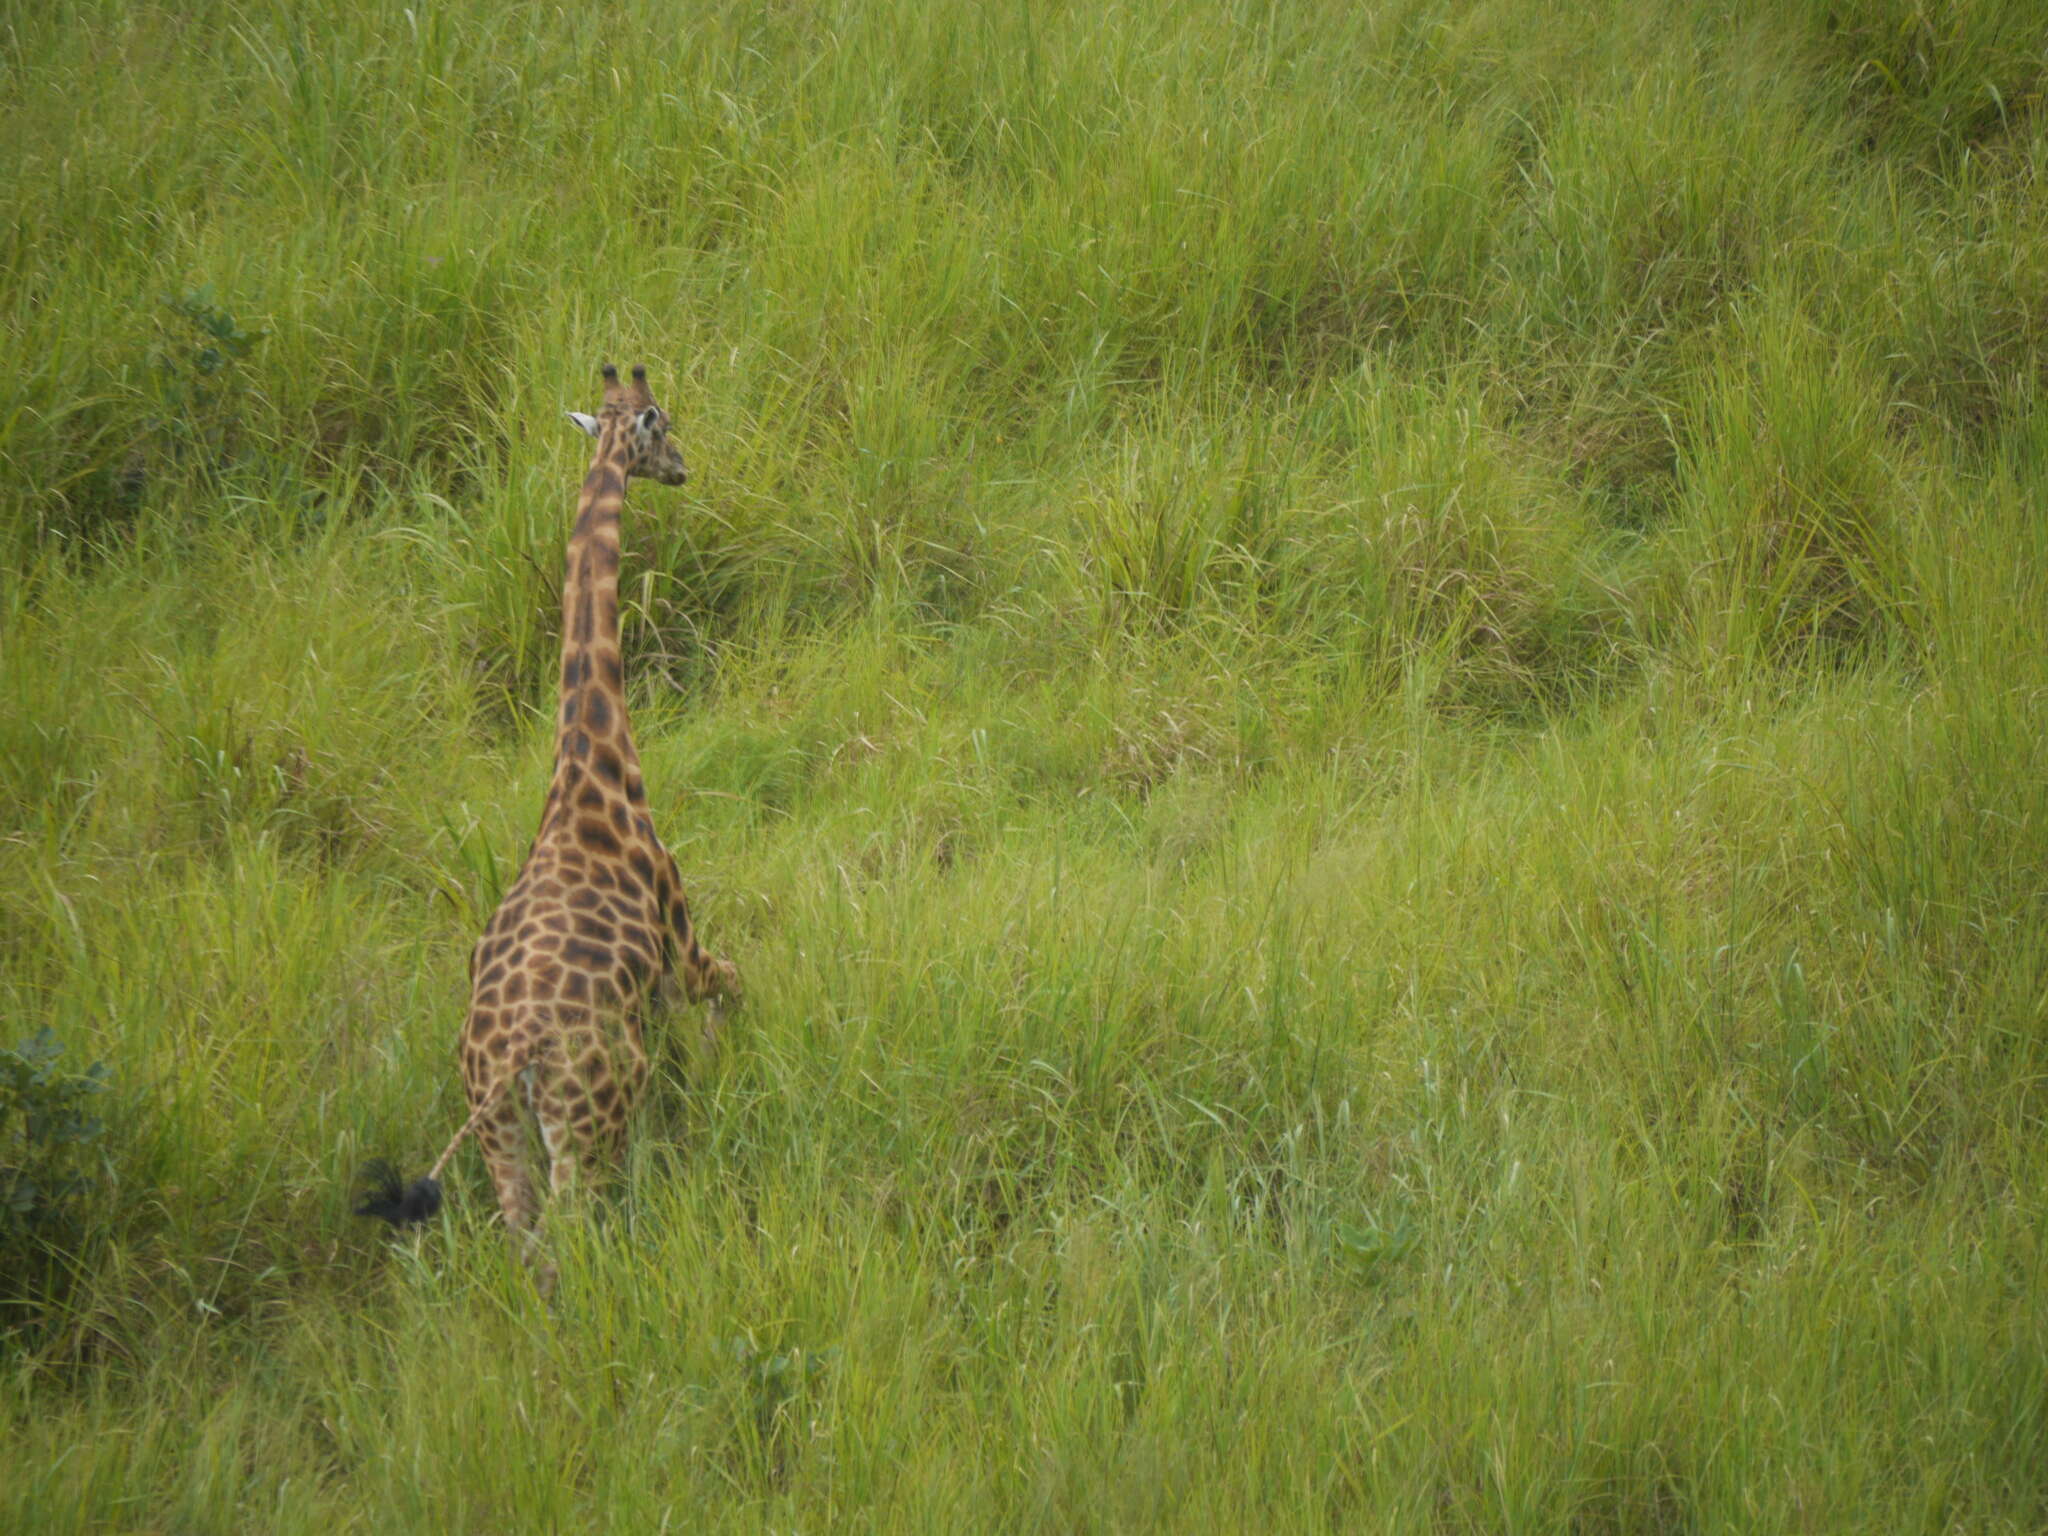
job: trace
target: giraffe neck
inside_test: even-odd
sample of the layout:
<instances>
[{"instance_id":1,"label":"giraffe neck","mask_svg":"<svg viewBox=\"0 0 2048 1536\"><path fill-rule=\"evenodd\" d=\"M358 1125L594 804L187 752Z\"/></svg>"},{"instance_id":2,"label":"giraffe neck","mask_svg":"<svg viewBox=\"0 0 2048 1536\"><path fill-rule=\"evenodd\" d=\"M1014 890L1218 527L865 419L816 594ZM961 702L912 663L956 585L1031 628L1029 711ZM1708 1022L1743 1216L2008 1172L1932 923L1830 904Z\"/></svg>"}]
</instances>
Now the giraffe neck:
<instances>
[{"instance_id":1,"label":"giraffe neck","mask_svg":"<svg viewBox=\"0 0 2048 1536\"><path fill-rule=\"evenodd\" d=\"M608 417L580 493L575 524L568 544L563 587L562 656L556 763L591 758L593 751L609 744L629 764L635 757L626 716L619 616L620 518L626 487L630 448L625 417Z\"/></svg>"}]
</instances>

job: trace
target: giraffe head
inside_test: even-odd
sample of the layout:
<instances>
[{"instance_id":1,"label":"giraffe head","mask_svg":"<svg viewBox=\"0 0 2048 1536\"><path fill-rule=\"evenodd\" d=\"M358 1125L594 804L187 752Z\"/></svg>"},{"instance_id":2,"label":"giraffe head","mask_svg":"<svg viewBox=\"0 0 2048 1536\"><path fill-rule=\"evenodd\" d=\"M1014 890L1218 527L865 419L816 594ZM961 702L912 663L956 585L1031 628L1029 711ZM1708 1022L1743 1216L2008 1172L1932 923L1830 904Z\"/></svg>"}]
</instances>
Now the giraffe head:
<instances>
[{"instance_id":1,"label":"giraffe head","mask_svg":"<svg viewBox=\"0 0 2048 1536\"><path fill-rule=\"evenodd\" d=\"M605 385L602 411L595 417L574 411L566 412L570 420L592 437L602 440L606 431L615 428L625 434L629 443L628 475L651 478L670 486L682 485L689 474L679 449L669 438L670 419L667 412L655 403L647 386L645 367L635 365L630 385L621 383L616 366L608 363L603 366Z\"/></svg>"}]
</instances>

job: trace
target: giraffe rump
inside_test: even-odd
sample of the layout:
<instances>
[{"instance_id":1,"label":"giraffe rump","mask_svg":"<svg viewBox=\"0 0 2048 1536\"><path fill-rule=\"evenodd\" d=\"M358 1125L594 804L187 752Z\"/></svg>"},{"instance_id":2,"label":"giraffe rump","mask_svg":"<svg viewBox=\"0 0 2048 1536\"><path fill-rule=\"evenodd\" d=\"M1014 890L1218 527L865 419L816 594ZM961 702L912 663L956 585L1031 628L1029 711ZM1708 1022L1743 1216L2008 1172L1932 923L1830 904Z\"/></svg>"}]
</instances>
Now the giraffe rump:
<instances>
[{"instance_id":1,"label":"giraffe rump","mask_svg":"<svg viewBox=\"0 0 2048 1536\"><path fill-rule=\"evenodd\" d=\"M388 1160L376 1159L364 1166L360 1175L362 1203L355 1207L355 1215L381 1218L396 1227L423 1224L439 1212L442 1202L441 1185L435 1177L428 1175L405 1184L397 1167Z\"/></svg>"}]
</instances>

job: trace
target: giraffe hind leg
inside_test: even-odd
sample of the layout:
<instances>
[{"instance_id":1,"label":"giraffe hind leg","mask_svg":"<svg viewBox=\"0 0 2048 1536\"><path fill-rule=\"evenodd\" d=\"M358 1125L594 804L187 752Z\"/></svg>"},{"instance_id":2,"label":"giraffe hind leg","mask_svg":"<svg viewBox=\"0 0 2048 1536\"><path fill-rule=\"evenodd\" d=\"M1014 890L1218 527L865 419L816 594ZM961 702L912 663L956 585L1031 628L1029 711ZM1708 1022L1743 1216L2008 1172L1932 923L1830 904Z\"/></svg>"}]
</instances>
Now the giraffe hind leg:
<instances>
[{"instance_id":1,"label":"giraffe hind leg","mask_svg":"<svg viewBox=\"0 0 2048 1536\"><path fill-rule=\"evenodd\" d=\"M578 1202L584 1197L599 1192L608 1181L609 1159L601 1136L594 1135L588 1095L582 1084L564 1071L535 1094L534 1113L547 1154L551 1200L557 1204Z\"/></svg>"},{"instance_id":2,"label":"giraffe hind leg","mask_svg":"<svg viewBox=\"0 0 2048 1536\"><path fill-rule=\"evenodd\" d=\"M557 1285L558 1267L548 1258L542 1244L542 1221L530 1157L529 1116L537 1116L536 1078L545 1068L532 1063L517 1076L516 1091L504 1094L504 1108L479 1128L507 1229L517 1257L531 1273L537 1291L544 1300L551 1300Z\"/></svg>"},{"instance_id":3,"label":"giraffe hind leg","mask_svg":"<svg viewBox=\"0 0 2048 1536\"><path fill-rule=\"evenodd\" d=\"M523 1238L529 1245L538 1232L538 1205L529 1160L530 1144L521 1092L504 1092L492 1112L479 1122L476 1134L496 1191L503 1222L516 1241Z\"/></svg>"}]
</instances>

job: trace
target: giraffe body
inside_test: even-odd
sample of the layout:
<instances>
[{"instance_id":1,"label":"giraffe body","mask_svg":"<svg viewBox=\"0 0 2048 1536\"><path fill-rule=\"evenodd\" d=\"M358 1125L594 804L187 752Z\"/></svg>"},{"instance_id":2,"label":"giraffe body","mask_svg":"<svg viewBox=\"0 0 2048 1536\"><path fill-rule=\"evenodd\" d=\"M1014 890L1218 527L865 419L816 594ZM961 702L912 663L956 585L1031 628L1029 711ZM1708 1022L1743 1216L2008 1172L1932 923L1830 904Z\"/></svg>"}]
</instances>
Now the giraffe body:
<instances>
[{"instance_id":1,"label":"giraffe body","mask_svg":"<svg viewBox=\"0 0 2048 1536\"><path fill-rule=\"evenodd\" d=\"M677 867L655 832L626 708L618 610L619 520L628 478L639 474L679 485L687 474L638 368L627 388L608 365L604 411L596 418L571 416L598 440L567 551L555 765L538 831L527 858L472 951L470 1004L460 1038L461 1070L471 1114L427 1177L401 1196L394 1180L361 1211L397 1222L422 1219L438 1205L438 1173L472 1129L488 1163L506 1226L530 1246L537 1230L538 1201L530 1171L530 1126L537 1127L554 1195L602 1178L619 1158L630 1112L650 1074L642 1024L675 986L691 1001L711 1001L714 1028L722 1006L738 997L738 976L731 963L707 953L696 937Z\"/></svg>"}]
</instances>

